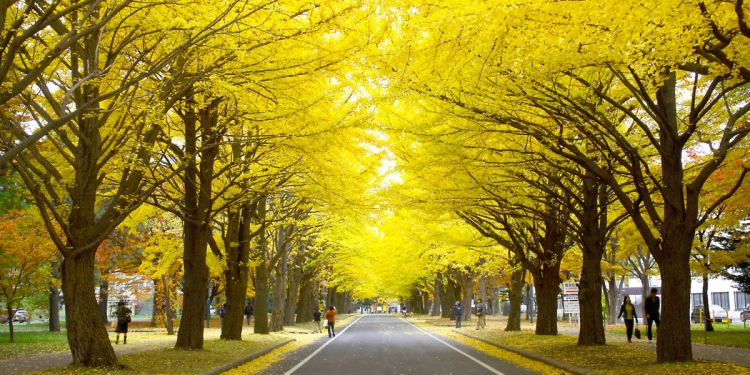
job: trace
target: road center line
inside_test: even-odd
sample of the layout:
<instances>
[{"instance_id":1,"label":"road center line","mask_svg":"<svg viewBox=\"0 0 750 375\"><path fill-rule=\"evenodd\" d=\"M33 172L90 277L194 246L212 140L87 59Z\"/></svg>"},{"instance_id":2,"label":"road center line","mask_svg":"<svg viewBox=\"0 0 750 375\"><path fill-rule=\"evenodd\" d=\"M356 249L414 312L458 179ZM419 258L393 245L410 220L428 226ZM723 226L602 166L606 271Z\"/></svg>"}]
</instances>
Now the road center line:
<instances>
[{"instance_id":1,"label":"road center line","mask_svg":"<svg viewBox=\"0 0 750 375\"><path fill-rule=\"evenodd\" d=\"M423 329L408 321L402 318L398 318L409 324L415 328L428 336L445 345L468 358L485 368L491 372L496 375L504 375L503 373L495 369L489 365L473 356L467 353L447 342L435 336L427 330Z\"/></svg>"},{"instance_id":2,"label":"road center line","mask_svg":"<svg viewBox=\"0 0 750 375\"><path fill-rule=\"evenodd\" d=\"M361 319L365 315L362 315L349 324L340 332L334 337L326 342L313 352L288 371L283 374L285 375L290 375L292 374L306 363L321 351L328 345L334 341Z\"/></svg>"}]
</instances>

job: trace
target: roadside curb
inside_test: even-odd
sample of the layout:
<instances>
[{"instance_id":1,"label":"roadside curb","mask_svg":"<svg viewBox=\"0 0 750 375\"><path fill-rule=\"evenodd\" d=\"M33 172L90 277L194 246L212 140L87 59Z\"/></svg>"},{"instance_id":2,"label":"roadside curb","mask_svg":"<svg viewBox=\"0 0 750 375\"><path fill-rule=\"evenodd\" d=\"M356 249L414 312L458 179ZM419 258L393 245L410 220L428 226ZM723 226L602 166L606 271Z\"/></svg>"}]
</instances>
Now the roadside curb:
<instances>
[{"instance_id":1,"label":"roadside curb","mask_svg":"<svg viewBox=\"0 0 750 375\"><path fill-rule=\"evenodd\" d=\"M217 375L230 370L258 358L294 341L294 338L289 338L277 344L271 346L252 353L246 357L240 358L227 364L214 368L202 374L203 375Z\"/></svg>"},{"instance_id":2,"label":"roadside curb","mask_svg":"<svg viewBox=\"0 0 750 375\"><path fill-rule=\"evenodd\" d=\"M521 349L499 343L491 340L476 336L456 330L451 330L454 332L461 335L496 347L528 358L563 370L578 375L596 375L596 373L588 369L583 368L561 361L549 358L536 353L531 352Z\"/></svg>"}]
</instances>

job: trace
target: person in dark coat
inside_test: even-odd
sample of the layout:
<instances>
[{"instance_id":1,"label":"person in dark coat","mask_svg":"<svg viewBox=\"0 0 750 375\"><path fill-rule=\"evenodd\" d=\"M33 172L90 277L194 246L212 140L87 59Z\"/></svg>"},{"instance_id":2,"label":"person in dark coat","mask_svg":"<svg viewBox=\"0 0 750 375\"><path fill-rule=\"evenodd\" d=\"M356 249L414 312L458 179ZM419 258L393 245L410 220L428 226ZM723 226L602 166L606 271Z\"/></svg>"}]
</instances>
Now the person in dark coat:
<instances>
[{"instance_id":1,"label":"person in dark coat","mask_svg":"<svg viewBox=\"0 0 750 375\"><path fill-rule=\"evenodd\" d=\"M122 301L118 302L118 307L115 313L117 319L116 336L116 344L119 344L119 337L122 332L124 339L122 344L127 344L127 339L128 325L131 320L131 316L132 312L129 308L125 307L125 303Z\"/></svg>"},{"instance_id":2,"label":"person in dark coat","mask_svg":"<svg viewBox=\"0 0 750 375\"><path fill-rule=\"evenodd\" d=\"M475 311L477 318L477 324L476 328L477 330L485 328L486 323L485 321L485 317L486 313L485 306L481 298L476 300L476 304Z\"/></svg>"},{"instance_id":3,"label":"person in dark coat","mask_svg":"<svg viewBox=\"0 0 750 375\"><path fill-rule=\"evenodd\" d=\"M453 308L453 313L455 317L455 327L457 328L461 328L462 307L459 301L456 301L456 302Z\"/></svg>"},{"instance_id":4,"label":"person in dark coat","mask_svg":"<svg viewBox=\"0 0 750 375\"><path fill-rule=\"evenodd\" d=\"M313 314L313 319L316 325L317 329L316 333L322 333L322 324L321 320L322 314L319 309L316 308L316 310Z\"/></svg>"},{"instance_id":5,"label":"person in dark coat","mask_svg":"<svg viewBox=\"0 0 750 375\"><path fill-rule=\"evenodd\" d=\"M650 294L647 298L645 302L645 311L647 322L647 336L649 341L653 340L652 339L652 323L656 324L657 330L660 323L660 299L657 295L657 289L652 287Z\"/></svg>"},{"instance_id":6,"label":"person in dark coat","mask_svg":"<svg viewBox=\"0 0 750 375\"><path fill-rule=\"evenodd\" d=\"M244 310L244 314L246 317L247 324L249 327L250 323L251 317L253 314L253 306L248 302L245 307Z\"/></svg>"},{"instance_id":7,"label":"person in dark coat","mask_svg":"<svg viewBox=\"0 0 750 375\"><path fill-rule=\"evenodd\" d=\"M626 328L626 333L628 342L633 342L631 341L633 333L634 322L637 318L636 307L632 304L629 296L625 296L624 301L622 305L619 313L618 318L623 317L625 322Z\"/></svg>"}]
</instances>

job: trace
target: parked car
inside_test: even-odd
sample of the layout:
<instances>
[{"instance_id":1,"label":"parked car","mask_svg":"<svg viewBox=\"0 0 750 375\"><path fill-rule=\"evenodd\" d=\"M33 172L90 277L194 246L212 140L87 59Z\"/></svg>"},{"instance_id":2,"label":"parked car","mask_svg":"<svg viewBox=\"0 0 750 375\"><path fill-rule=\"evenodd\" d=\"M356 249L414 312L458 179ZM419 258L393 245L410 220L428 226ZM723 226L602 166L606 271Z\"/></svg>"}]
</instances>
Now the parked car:
<instances>
[{"instance_id":1,"label":"parked car","mask_svg":"<svg viewBox=\"0 0 750 375\"><path fill-rule=\"evenodd\" d=\"M750 305L748 305L741 311L740 315L740 319L743 323L747 321L750 321Z\"/></svg>"},{"instance_id":2,"label":"parked car","mask_svg":"<svg viewBox=\"0 0 750 375\"><path fill-rule=\"evenodd\" d=\"M29 318L28 312L26 310L22 309L18 309L15 313L13 318L14 322L24 323L28 322Z\"/></svg>"},{"instance_id":3,"label":"parked car","mask_svg":"<svg viewBox=\"0 0 750 375\"><path fill-rule=\"evenodd\" d=\"M709 305L709 312L713 321L718 322L722 322L728 320L728 315L726 310L722 307L718 305ZM701 317L705 320L706 317L702 317L703 313L703 305L696 305L691 312L691 321L694 323L702 323Z\"/></svg>"}]
</instances>

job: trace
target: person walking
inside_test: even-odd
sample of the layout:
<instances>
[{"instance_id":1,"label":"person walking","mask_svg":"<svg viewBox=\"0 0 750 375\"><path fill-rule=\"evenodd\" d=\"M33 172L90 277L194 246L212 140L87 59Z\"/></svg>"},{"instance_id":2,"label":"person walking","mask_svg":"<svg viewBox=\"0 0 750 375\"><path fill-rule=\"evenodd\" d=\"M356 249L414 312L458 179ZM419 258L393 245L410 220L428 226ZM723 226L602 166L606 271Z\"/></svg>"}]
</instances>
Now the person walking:
<instances>
[{"instance_id":1,"label":"person walking","mask_svg":"<svg viewBox=\"0 0 750 375\"><path fill-rule=\"evenodd\" d=\"M316 325L317 329L316 333L322 333L322 326L321 317L322 315L318 308L317 307L315 311L313 314L313 319Z\"/></svg>"},{"instance_id":2,"label":"person walking","mask_svg":"<svg viewBox=\"0 0 750 375\"><path fill-rule=\"evenodd\" d=\"M629 296L625 296L624 301L619 312L618 319L623 316L626 327L626 333L628 342L630 343L632 338L633 332L634 322L637 318L636 307L632 304Z\"/></svg>"},{"instance_id":3,"label":"person walking","mask_svg":"<svg viewBox=\"0 0 750 375\"><path fill-rule=\"evenodd\" d=\"M125 303L122 301L118 302L118 307L115 313L117 318L116 337L116 344L119 344L119 337L121 332L123 335L123 344L127 344L127 339L128 325L131 320L131 316L132 312L129 308L125 307Z\"/></svg>"},{"instance_id":4,"label":"person walking","mask_svg":"<svg viewBox=\"0 0 750 375\"><path fill-rule=\"evenodd\" d=\"M453 307L453 312L455 319L455 327L457 328L461 328L462 307L459 301L456 301L454 306Z\"/></svg>"},{"instance_id":5,"label":"person walking","mask_svg":"<svg viewBox=\"0 0 750 375\"><path fill-rule=\"evenodd\" d=\"M325 315L327 322L327 329L329 337L335 337L335 321L336 313L335 306L331 305Z\"/></svg>"},{"instance_id":6,"label":"person walking","mask_svg":"<svg viewBox=\"0 0 750 375\"><path fill-rule=\"evenodd\" d=\"M660 299L657 295L657 289L652 287L650 294L647 298L645 302L645 313L647 321L647 336L649 341L653 340L652 339L652 323L656 324L657 330L660 323Z\"/></svg>"},{"instance_id":7,"label":"person walking","mask_svg":"<svg viewBox=\"0 0 750 375\"><path fill-rule=\"evenodd\" d=\"M476 311L475 311L477 318L477 324L476 329L479 330L485 328L486 323L485 320L486 311L485 310L486 308L484 303L483 303L481 298L479 298L476 303L475 306Z\"/></svg>"},{"instance_id":8,"label":"person walking","mask_svg":"<svg viewBox=\"0 0 750 375\"><path fill-rule=\"evenodd\" d=\"M247 324L249 327L250 323L251 317L253 314L253 306L248 302L245 307L244 310L244 314L246 317Z\"/></svg>"}]
</instances>

